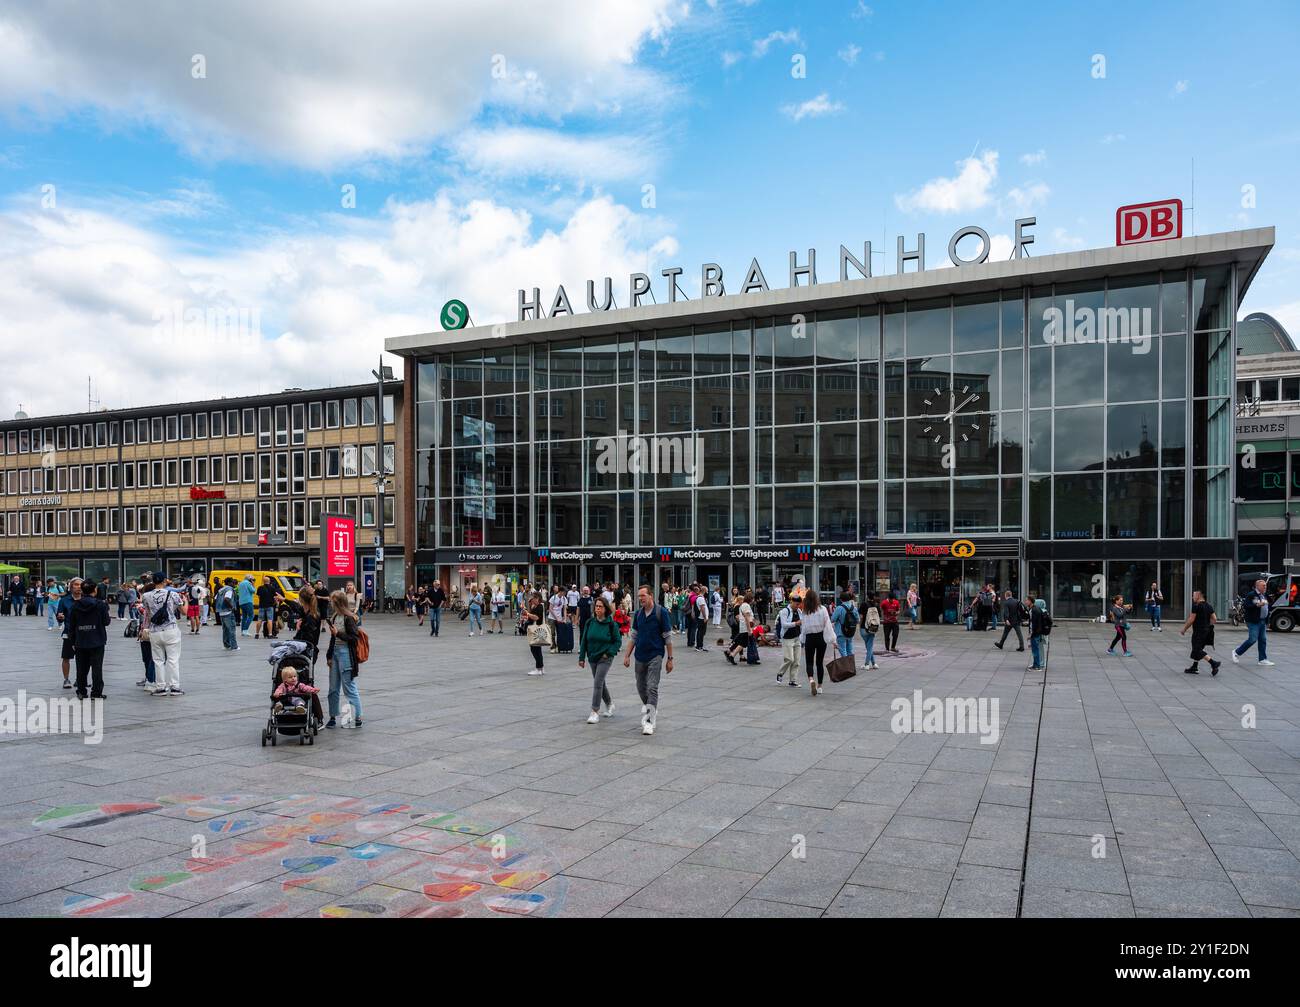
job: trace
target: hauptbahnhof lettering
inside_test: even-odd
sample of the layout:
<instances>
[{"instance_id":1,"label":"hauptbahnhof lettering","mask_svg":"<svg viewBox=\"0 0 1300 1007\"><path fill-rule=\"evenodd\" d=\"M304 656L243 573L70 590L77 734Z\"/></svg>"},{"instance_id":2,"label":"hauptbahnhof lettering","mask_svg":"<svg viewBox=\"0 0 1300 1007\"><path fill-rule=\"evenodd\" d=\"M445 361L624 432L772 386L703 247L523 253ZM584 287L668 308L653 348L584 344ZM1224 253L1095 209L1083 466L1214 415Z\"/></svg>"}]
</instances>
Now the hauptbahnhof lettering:
<instances>
[{"instance_id":1,"label":"hauptbahnhof lettering","mask_svg":"<svg viewBox=\"0 0 1300 1007\"><path fill-rule=\"evenodd\" d=\"M977 582L1043 593L1061 618L1093 616L1115 592L1139 602L1151 580L1162 582L1171 615L1184 611L1194 584L1221 606L1228 598L1233 558L1232 398L1236 307L1274 241L1273 229L1262 228L1077 252L867 277L585 313L535 311L513 323L392 337L386 348L406 359L408 497L417 577L456 582L503 574L550 582L701 580L745 586L798 575L822 588L851 583L870 589L919 583L929 618L943 618ZM685 470L599 462L619 437L684 446ZM1106 318L1139 319L1151 332L1106 333ZM1059 322L1068 305L1071 337L1060 339Z\"/></svg>"}]
</instances>

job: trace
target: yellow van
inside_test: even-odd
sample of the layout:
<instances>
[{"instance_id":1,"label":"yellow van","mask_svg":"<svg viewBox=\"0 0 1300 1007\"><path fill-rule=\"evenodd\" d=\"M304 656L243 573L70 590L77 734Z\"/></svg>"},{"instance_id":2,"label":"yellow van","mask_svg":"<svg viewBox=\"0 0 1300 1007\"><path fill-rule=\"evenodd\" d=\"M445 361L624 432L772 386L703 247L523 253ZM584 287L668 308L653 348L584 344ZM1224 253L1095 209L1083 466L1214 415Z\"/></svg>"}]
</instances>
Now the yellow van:
<instances>
[{"instance_id":1,"label":"yellow van","mask_svg":"<svg viewBox=\"0 0 1300 1007\"><path fill-rule=\"evenodd\" d=\"M214 570L209 576L209 587L214 597L227 578L233 579L237 587L246 577L251 577L254 588L261 587L264 578L269 578L278 593L288 601L298 601L298 591L307 583L301 574L288 571L260 570Z\"/></svg>"}]
</instances>

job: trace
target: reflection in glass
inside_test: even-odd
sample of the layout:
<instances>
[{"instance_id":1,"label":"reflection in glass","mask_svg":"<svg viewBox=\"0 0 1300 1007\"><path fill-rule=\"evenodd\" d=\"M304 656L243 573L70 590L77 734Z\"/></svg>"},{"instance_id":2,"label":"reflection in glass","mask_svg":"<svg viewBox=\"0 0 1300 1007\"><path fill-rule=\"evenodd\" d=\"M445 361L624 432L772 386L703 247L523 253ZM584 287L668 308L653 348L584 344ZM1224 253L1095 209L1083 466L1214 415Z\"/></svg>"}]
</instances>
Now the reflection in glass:
<instances>
[{"instance_id":1,"label":"reflection in glass","mask_svg":"<svg viewBox=\"0 0 1300 1007\"><path fill-rule=\"evenodd\" d=\"M956 479L953 483L953 532L997 531L999 526L998 507L998 479Z\"/></svg>"},{"instance_id":2,"label":"reflection in glass","mask_svg":"<svg viewBox=\"0 0 1300 1007\"><path fill-rule=\"evenodd\" d=\"M908 302L906 314L906 344L908 357L917 357L935 354L947 354L951 352L951 310L947 298L934 299Z\"/></svg>"},{"instance_id":3,"label":"reflection in glass","mask_svg":"<svg viewBox=\"0 0 1300 1007\"><path fill-rule=\"evenodd\" d=\"M1103 487L1103 476L1099 474L1059 475L1055 476L1055 496L1053 537L1057 539L1098 539L1102 537Z\"/></svg>"},{"instance_id":4,"label":"reflection in glass","mask_svg":"<svg viewBox=\"0 0 1300 1007\"><path fill-rule=\"evenodd\" d=\"M992 299L986 294L954 298L953 319L953 352L976 350L995 349L999 346L999 325L1000 305L995 295Z\"/></svg>"},{"instance_id":5,"label":"reflection in glass","mask_svg":"<svg viewBox=\"0 0 1300 1007\"><path fill-rule=\"evenodd\" d=\"M843 311L818 312L816 320L816 355L818 363L852 362L858 358L858 321L856 308Z\"/></svg>"},{"instance_id":6,"label":"reflection in glass","mask_svg":"<svg viewBox=\"0 0 1300 1007\"><path fill-rule=\"evenodd\" d=\"M1109 537L1114 538L1156 538L1159 483L1157 472L1139 472L1113 473L1107 476L1107 511Z\"/></svg>"},{"instance_id":7,"label":"reflection in glass","mask_svg":"<svg viewBox=\"0 0 1300 1007\"><path fill-rule=\"evenodd\" d=\"M819 367L817 371L817 417L819 421L841 422L858 418L858 378L854 367Z\"/></svg>"},{"instance_id":8,"label":"reflection in glass","mask_svg":"<svg viewBox=\"0 0 1300 1007\"><path fill-rule=\"evenodd\" d=\"M1161 466L1182 467L1185 463L1185 423L1186 411L1184 401L1163 403L1163 416L1161 430Z\"/></svg>"},{"instance_id":9,"label":"reflection in glass","mask_svg":"<svg viewBox=\"0 0 1300 1007\"><path fill-rule=\"evenodd\" d=\"M856 484L824 486L818 487L818 524L816 541L837 542L851 542L857 540L858 509Z\"/></svg>"},{"instance_id":10,"label":"reflection in glass","mask_svg":"<svg viewBox=\"0 0 1300 1007\"><path fill-rule=\"evenodd\" d=\"M1108 378L1107 397L1110 402L1138 401L1156 398L1159 380L1160 341L1158 337L1151 337L1143 341L1109 344L1106 348Z\"/></svg>"},{"instance_id":11,"label":"reflection in glass","mask_svg":"<svg viewBox=\"0 0 1300 1007\"><path fill-rule=\"evenodd\" d=\"M1104 452L1103 408L1098 407L1058 410L1054 414L1054 470L1059 472L1084 470L1102 467Z\"/></svg>"},{"instance_id":12,"label":"reflection in glass","mask_svg":"<svg viewBox=\"0 0 1300 1007\"><path fill-rule=\"evenodd\" d=\"M950 481L915 481L908 480L906 487L907 500L906 529L907 534L936 534L947 533L951 530L950 509Z\"/></svg>"},{"instance_id":13,"label":"reflection in glass","mask_svg":"<svg viewBox=\"0 0 1300 1007\"><path fill-rule=\"evenodd\" d=\"M1158 432L1159 406L1155 402L1137 405L1123 405L1109 407L1107 415L1107 432L1106 465L1111 468L1155 468L1158 464L1156 444Z\"/></svg>"}]
</instances>

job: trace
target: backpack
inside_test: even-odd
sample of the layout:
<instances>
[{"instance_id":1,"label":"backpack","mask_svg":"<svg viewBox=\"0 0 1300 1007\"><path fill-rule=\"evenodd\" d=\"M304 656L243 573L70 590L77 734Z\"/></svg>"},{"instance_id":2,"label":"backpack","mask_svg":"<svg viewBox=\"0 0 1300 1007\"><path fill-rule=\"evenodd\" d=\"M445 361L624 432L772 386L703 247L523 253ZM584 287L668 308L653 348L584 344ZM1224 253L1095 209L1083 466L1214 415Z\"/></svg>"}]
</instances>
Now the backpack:
<instances>
[{"instance_id":1,"label":"backpack","mask_svg":"<svg viewBox=\"0 0 1300 1007\"><path fill-rule=\"evenodd\" d=\"M368 635L359 625L356 629L356 659L358 665L365 663L368 659L370 655L370 647Z\"/></svg>"},{"instance_id":2,"label":"backpack","mask_svg":"<svg viewBox=\"0 0 1300 1007\"><path fill-rule=\"evenodd\" d=\"M789 623L783 632L782 639L797 639L801 634L801 616L799 610L790 607L789 611L792 617Z\"/></svg>"},{"instance_id":3,"label":"backpack","mask_svg":"<svg viewBox=\"0 0 1300 1007\"><path fill-rule=\"evenodd\" d=\"M169 621L170 617L169 611L170 607L170 595L165 593L163 603L150 619L150 624L154 626L163 626Z\"/></svg>"},{"instance_id":4,"label":"backpack","mask_svg":"<svg viewBox=\"0 0 1300 1007\"><path fill-rule=\"evenodd\" d=\"M845 615L842 625L843 633L845 637L851 637L856 633L858 626L858 615L856 609L850 606L845 606Z\"/></svg>"},{"instance_id":5,"label":"backpack","mask_svg":"<svg viewBox=\"0 0 1300 1007\"><path fill-rule=\"evenodd\" d=\"M1041 635L1046 636L1050 635L1052 629L1053 623L1052 617L1047 612L1043 612L1042 617L1042 622Z\"/></svg>"},{"instance_id":6,"label":"backpack","mask_svg":"<svg viewBox=\"0 0 1300 1007\"><path fill-rule=\"evenodd\" d=\"M866 627L867 631L873 633L879 631L881 622L878 607L872 606L867 609L866 618Z\"/></svg>"}]
</instances>

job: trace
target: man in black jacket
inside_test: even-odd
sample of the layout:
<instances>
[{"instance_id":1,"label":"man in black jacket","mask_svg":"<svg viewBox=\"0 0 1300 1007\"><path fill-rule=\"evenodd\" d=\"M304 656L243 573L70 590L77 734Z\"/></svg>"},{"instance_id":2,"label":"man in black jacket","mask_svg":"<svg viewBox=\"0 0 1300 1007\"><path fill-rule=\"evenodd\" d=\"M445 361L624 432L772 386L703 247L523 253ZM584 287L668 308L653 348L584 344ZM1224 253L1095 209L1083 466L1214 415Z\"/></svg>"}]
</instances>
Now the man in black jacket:
<instances>
[{"instance_id":1,"label":"man in black jacket","mask_svg":"<svg viewBox=\"0 0 1300 1007\"><path fill-rule=\"evenodd\" d=\"M73 603L66 622L68 638L75 645L76 679L76 691L78 698L85 699L88 676L91 682L90 699L105 699L103 692L103 661L107 638L106 628L111 620L107 603L96 596L97 586L92 582L86 582Z\"/></svg>"},{"instance_id":2,"label":"man in black jacket","mask_svg":"<svg viewBox=\"0 0 1300 1007\"><path fill-rule=\"evenodd\" d=\"M995 644L998 649L1002 650L1010 632L1014 630L1018 640L1017 652L1023 652L1025 648L1021 625L1024 614L1019 600L1015 598L1012 591L1005 590L1003 600L1003 614L1004 628L1000 641Z\"/></svg>"}]
</instances>

